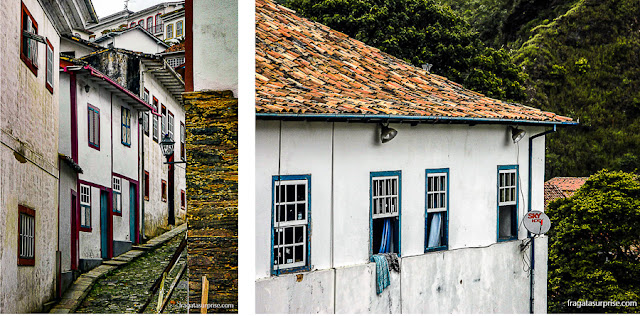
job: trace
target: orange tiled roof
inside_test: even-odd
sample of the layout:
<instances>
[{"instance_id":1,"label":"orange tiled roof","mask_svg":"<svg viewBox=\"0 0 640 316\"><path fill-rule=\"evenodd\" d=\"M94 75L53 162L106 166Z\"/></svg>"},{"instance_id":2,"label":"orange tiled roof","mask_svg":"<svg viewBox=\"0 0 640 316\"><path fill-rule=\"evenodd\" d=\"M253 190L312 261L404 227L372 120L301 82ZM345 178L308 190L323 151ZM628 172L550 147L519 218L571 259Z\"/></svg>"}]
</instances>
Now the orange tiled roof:
<instances>
[{"instance_id":1,"label":"orange tiled roof","mask_svg":"<svg viewBox=\"0 0 640 316\"><path fill-rule=\"evenodd\" d=\"M185 49L185 42L181 42L183 43L175 44L166 49L165 52L171 52L184 51Z\"/></svg>"},{"instance_id":2,"label":"orange tiled roof","mask_svg":"<svg viewBox=\"0 0 640 316\"><path fill-rule=\"evenodd\" d=\"M548 182L547 181L544 185L544 202L545 210L546 208L550 202L560 198L566 198L567 196L555 185Z\"/></svg>"},{"instance_id":3,"label":"orange tiled roof","mask_svg":"<svg viewBox=\"0 0 640 316\"><path fill-rule=\"evenodd\" d=\"M554 124L565 123L573 124L572 119L519 104L503 102L464 88L442 76L432 74L321 24L310 21L297 15L291 10L275 3L271 0L256 0L256 110L259 114L328 114L341 115L345 114L426 117L454 119L485 119L489 120L543 122Z\"/></svg>"},{"instance_id":4,"label":"orange tiled roof","mask_svg":"<svg viewBox=\"0 0 640 316\"><path fill-rule=\"evenodd\" d=\"M560 190L561 190L566 197L570 197L585 183L588 178L586 177L555 177L545 182L545 184L551 184L556 186Z\"/></svg>"}]
</instances>

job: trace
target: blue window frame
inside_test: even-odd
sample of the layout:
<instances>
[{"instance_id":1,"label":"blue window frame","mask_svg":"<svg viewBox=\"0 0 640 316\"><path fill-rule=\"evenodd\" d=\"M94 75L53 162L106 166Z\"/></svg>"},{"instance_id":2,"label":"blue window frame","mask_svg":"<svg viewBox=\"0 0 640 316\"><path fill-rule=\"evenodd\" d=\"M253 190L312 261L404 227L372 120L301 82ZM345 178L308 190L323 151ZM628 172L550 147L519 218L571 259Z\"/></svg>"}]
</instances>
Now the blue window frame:
<instances>
[{"instance_id":1,"label":"blue window frame","mask_svg":"<svg viewBox=\"0 0 640 316\"><path fill-rule=\"evenodd\" d=\"M518 239L518 212L519 200L518 196L519 192L519 178L518 165L502 165L497 167L497 242L512 240Z\"/></svg>"},{"instance_id":2,"label":"blue window frame","mask_svg":"<svg viewBox=\"0 0 640 316\"><path fill-rule=\"evenodd\" d=\"M277 175L272 177L272 209L271 232L271 273L275 275L286 273L310 270L310 260L311 246L310 242L311 204L311 175Z\"/></svg>"},{"instance_id":3,"label":"blue window frame","mask_svg":"<svg viewBox=\"0 0 640 316\"><path fill-rule=\"evenodd\" d=\"M126 146L130 147L131 145L131 117L130 110L124 107L121 107L121 142Z\"/></svg>"},{"instance_id":4,"label":"blue window frame","mask_svg":"<svg viewBox=\"0 0 640 316\"><path fill-rule=\"evenodd\" d=\"M397 253L399 257L401 253L401 171L385 171L381 172L370 172L370 244L369 251L370 255L381 253Z\"/></svg>"},{"instance_id":5,"label":"blue window frame","mask_svg":"<svg viewBox=\"0 0 640 316\"><path fill-rule=\"evenodd\" d=\"M443 250L448 249L448 232L449 210L449 168L441 169L426 169L425 176L425 252Z\"/></svg>"}]
</instances>

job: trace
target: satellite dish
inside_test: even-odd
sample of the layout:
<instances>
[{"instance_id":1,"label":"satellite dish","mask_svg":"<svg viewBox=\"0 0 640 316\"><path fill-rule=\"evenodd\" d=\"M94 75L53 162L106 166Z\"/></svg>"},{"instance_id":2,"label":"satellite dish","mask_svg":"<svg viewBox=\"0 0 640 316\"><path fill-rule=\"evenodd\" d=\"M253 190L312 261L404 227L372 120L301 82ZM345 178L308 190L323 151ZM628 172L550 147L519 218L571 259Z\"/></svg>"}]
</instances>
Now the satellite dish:
<instances>
[{"instance_id":1,"label":"satellite dish","mask_svg":"<svg viewBox=\"0 0 640 316\"><path fill-rule=\"evenodd\" d=\"M526 229L533 234L537 235L544 234L550 229L551 223L549 217L544 213L540 211L530 211L524 215L523 223Z\"/></svg>"}]
</instances>

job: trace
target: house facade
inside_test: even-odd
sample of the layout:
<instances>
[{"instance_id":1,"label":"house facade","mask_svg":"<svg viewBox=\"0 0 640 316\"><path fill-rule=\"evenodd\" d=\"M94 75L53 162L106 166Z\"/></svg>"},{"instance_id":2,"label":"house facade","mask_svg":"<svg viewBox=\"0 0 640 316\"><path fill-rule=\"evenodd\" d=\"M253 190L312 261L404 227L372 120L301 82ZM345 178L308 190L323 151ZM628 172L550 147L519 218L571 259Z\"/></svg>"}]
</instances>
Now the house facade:
<instances>
[{"instance_id":1,"label":"house facade","mask_svg":"<svg viewBox=\"0 0 640 316\"><path fill-rule=\"evenodd\" d=\"M179 42L184 39L185 35L185 8L181 8L174 11L162 15L162 20L164 21L165 29L164 39L171 42L175 43Z\"/></svg>"},{"instance_id":2,"label":"house facade","mask_svg":"<svg viewBox=\"0 0 640 316\"><path fill-rule=\"evenodd\" d=\"M41 311L44 304L59 295L59 250L57 238L59 220L58 207L58 180L62 162L58 154L58 107L60 94L58 69L61 35L83 28L85 23L98 20L90 1L79 3L65 3L31 0L17 1L11 0L0 3L0 23L5 31L0 38L0 60L5 66L0 73L3 88L0 94L0 291L0 313L21 313Z\"/></svg>"},{"instance_id":3,"label":"house facade","mask_svg":"<svg viewBox=\"0 0 640 316\"><path fill-rule=\"evenodd\" d=\"M104 31L116 30L120 30L137 26L140 26L155 36L162 40L166 39L165 37L166 27L162 18L163 15L184 7L184 1L172 1L158 4L136 12L131 11L127 9L101 18L99 23L90 25L86 28L93 32L96 38L102 36Z\"/></svg>"},{"instance_id":4,"label":"house facade","mask_svg":"<svg viewBox=\"0 0 640 316\"><path fill-rule=\"evenodd\" d=\"M529 107L491 99L389 55L320 24L312 22L269 0L258 0L256 6L256 312L267 313L546 313L546 281L547 237L530 238L520 222L527 210L543 210L544 158L544 135L559 126L575 124L571 119ZM388 284L384 283L384 264L399 267L388 272Z\"/></svg>"}]
</instances>

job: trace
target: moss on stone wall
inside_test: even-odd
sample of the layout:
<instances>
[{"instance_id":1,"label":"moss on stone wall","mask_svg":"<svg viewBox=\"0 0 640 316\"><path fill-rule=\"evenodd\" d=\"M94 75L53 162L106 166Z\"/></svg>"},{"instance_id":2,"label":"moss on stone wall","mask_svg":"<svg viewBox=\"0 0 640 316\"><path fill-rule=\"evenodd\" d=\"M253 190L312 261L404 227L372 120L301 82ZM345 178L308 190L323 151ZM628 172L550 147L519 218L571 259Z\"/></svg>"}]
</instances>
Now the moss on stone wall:
<instances>
[{"instance_id":1,"label":"moss on stone wall","mask_svg":"<svg viewBox=\"0 0 640 316\"><path fill-rule=\"evenodd\" d=\"M206 276L210 283L208 297L209 304L232 304L234 308L208 308L209 312L223 313L228 312L237 313L238 294L237 290L238 278L237 262L238 202L238 101L230 91L217 92L207 91L183 94L186 112L187 188L187 203L189 279L189 304L201 304L202 276ZM191 312L198 313L200 308L192 308Z\"/></svg>"}]
</instances>

